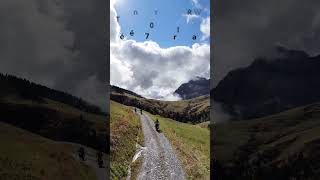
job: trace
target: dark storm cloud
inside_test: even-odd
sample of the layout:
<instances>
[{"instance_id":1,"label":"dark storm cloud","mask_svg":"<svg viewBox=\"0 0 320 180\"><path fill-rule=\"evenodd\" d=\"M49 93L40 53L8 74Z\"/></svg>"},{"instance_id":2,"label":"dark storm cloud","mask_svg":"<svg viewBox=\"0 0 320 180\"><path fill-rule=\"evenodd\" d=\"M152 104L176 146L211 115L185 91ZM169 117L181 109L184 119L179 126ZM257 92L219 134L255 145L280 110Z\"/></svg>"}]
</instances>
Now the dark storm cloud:
<instances>
[{"instance_id":1,"label":"dark storm cloud","mask_svg":"<svg viewBox=\"0 0 320 180\"><path fill-rule=\"evenodd\" d=\"M106 107L106 84L108 81L108 74L109 64L106 58L107 15L108 5L106 1L72 0L67 1L45 0L1 0L0 5L0 72L12 74L61 90L66 91L81 97L102 107Z\"/></svg>"},{"instance_id":2,"label":"dark storm cloud","mask_svg":"<svg viewBox=\"0 0 320 180\"><path fill-rule=\"evenodd\" d=\"M270 56L274 54L275 46L282 45L292 49L297 49L304 50L311 54L315 54L320 53L320 49L318 45L320 38L320 1L312 0L307 1L291 0L227 0L215 1L214 8L213 30L214 36L213 69L212 69L215 86L230 70L240 67L246 66L252 62L257 56Z\"/></svg>"}]
</instances>

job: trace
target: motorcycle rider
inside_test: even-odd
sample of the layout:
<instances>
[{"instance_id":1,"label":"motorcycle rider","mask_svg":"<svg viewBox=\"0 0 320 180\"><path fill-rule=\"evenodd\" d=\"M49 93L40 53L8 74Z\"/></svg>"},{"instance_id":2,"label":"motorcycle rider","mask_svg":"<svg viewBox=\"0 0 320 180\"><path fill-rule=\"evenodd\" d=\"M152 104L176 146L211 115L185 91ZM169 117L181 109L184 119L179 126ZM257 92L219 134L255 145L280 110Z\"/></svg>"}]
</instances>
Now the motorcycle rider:
<instances>
[{"instance_id":1,"label":"motorcycle rider","mask_svg":"<svg viewBox=\"0 0 320 180\"><path fill-rule=\"evenodd\" d=\"M85 149L82 147L80 147L78 151L79 155L78 153L80 159L83 161L85 161Z\"/></svg>"},{"instance_id":2,"label":"motorcycle rider","mask_svg":"<svg viewBox=\"0 0 320 180\"><path fill-rule=\"evenodd\" d=\"M160 124L159 120L157 119L156 118L155 124L155 128L158 133L160 130L159 128Z\"/></svg>"},{"instance_id":3,"label":"motorcycle rider","mask_svg":"<svg viewBox=\"0 0 320 180\"><path fill-rule=\"evenodd\" d=\"M99 168L103 168L103 155L102 151L97 151L97 154L96 155Z\"/></svg>"}]
</instances>

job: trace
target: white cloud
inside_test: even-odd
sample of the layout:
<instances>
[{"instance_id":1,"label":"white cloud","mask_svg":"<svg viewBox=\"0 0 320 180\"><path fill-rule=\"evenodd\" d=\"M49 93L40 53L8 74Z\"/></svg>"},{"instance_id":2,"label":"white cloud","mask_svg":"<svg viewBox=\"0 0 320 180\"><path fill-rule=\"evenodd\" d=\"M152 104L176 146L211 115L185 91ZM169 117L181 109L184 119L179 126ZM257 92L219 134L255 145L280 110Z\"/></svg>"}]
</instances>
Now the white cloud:
<instances>
[{"instance_id":1,"label":"white cloud","mask_svg":"<svg viewBox=\"0 0 320 180\"><path fill-rule=\"evenodd\" d=\"M103 97L106 97L105 92L106 94L105 87L105 83L98 79L96 75L94 75L87 77L88 78L82 80L76 85L77 89L75 93L77 95L81 95L79 96L85 99L89 102L99 106L103 111L107 111L108 107L106 105L106 99Z\"/></svg>"},{"instance_id":2,"label":"white cloud","mask_svg":"<svg viewBox=\"0 0 320 180\"><path fill-rule=\"evenodd\" d=\"M169 95L163 98L163 100L168 101L177 101L183 99L177 94L176 94L172 93L174 94L169 94Z\"/></svg>"},{"instance_id":3,"label":"white cloud","mask_svg":"<svg viewBox=\"0 0 320 180\"><path fill-rule=\"evenodd\" d=\"M191 0L193 5L197 8L201 8L202 7L198 0Z\"/></svg>"},{"instance_id":4,"label":"white cloud","mask_svg":"<svg viewBox=\"0 0 320 180\"><path fill-rule=\"evenodd\" d=\"M120 36L120 26L117 21L117 13L114 7L116 3L116 0L111 0L110 3L110 42L111 44L116 43L120 42L118 37Z\"/></svg>"},{"instance_id":5,"label":"white cloud","mask_svg":"<svg viewBox=\"0 0 320 180\"><path fill-rule=\"evenodd\" d=\"M203 19L200 26L200 31L203 33L202 40L204 40L210 37L210 16L207 16L209 17Z\"/></svg>"},{"instance_id":6,"label":"white cloud","mask_svg":"<svg viewBox=\"0 0 320 180\"><path fill-rule=\"evenodd\" d=\"M183 14L183 15L186 19L187 24L188 24L192 21L196 19L201 19L201 16L200 15L192 14Z\"/></svg>"},{"instance_id":7,"label":"white cloud","mask_svg":"<svg viewBox=\"0 0 320 180\"><path fill-rule=\"evenodd\" d=\"M111 11L111 16L115 18L111 22L111 31L110 35L112 40L110 45L111 49L111 67L110 78L111 84L119 86L133 91L146 97L150 98L172 100L177 100L180 98L172 93L182 84L197 76L209 78L210 66L210 48L208 44L193 44L192 47L184 46L178 46L166 48L161 48L156 42L152 41L138 42L134 40L120 40L119 36L120 28L115 19L116 15L116 11ZM112 6L111 9L115 9Z\"/></svg>"},{"instance_id":8,"label":"white cloud","mask_svg":"<svg viewBox=\"0 0 320 180\"><path fill-rule=\"evenodd\" d=\"M118 59L111 53L110 62L110 81L111 81L113 85L121 86L122 87L127 88L126 84L127 85L131 80L132 82L132 77L133 73L130 68L130 64L124 61L122 61Z\"/></svg>"}]
</instances>

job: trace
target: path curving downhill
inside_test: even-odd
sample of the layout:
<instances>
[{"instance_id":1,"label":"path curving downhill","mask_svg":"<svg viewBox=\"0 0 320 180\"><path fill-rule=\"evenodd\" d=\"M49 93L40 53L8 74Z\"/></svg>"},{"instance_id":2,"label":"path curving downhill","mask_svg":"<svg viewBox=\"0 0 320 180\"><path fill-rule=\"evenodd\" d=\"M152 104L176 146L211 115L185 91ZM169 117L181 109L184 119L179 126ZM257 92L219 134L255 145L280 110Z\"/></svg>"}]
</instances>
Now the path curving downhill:
<instances>
[{"instance_id":1,"label":"path curving downhill","mask_svg":"<svg viewBox=\"0 0 320 180\"><path fill-rule=\"evenodd\" d=\"M145 148L142 152L143 160L142 166L138 175L138 180L185 180L184 172L174 150L170 144L168 140L163 133L159 133L155 130L154 123L147 114L143 113L142 116L139 111L139 114L141 122L144 135L144 144Z\"/></svg>"}]
</instances>

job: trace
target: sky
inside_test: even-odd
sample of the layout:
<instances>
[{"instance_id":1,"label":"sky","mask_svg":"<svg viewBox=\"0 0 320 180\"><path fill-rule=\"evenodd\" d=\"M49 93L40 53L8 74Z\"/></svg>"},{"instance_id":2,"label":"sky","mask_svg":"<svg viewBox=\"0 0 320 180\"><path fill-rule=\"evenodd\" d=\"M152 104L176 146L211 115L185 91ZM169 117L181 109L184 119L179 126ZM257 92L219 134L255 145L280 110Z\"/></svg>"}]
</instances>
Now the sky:
<instances>
[{"instance_id":1,"label":"sky","mask_svg":"<svg viewBox=\"0 0 320 180\"><path fill-rule=\"evenodd\" d=\"M132 1L122 0L112 0L110 6L110 53L110 84L118 86L133 91L143 96L148 98L168 100L177 100L180 98L172 93L182 84L198 76L208 78L210 77L210 17L209 0L166 0L162 1L150 0L136 0ZM154 27L150 28L150 22L154 22ZM134 30L134 36L130 35L130 30ZM192 9L192 13L188 14L188 9ZM138 15L132 14L136 10L138 11ZM149 37L147 40L145 33L149 33ZM126 38L119 38L123 33ZM193 35L197 36L196 40L192 39ZM199 12L200 9L200 14L195 14L195 10ZM173 35L177 35L174 41ZM179 33L176 31L179 26ZM117 17L120 17L118 22Z\"/></svg>"},{"instance_id":2,"label":"sky","mask_svg":"<svg viewBox=\"0 0 320 180\"><path fill-rule=\"evenodd\" d=\"M197 1L185 0L161 0L163 1L155 0L121 0L114 5L119 19L119 23L121 27L121 34L123 33L129 39L133 39L137 41L145 41L146 37L145 33L149 33L148 39L157 42L161 48L165 48L180 45L192 46L195 43L208 43L209 38L204 38L203 34L199 28L203 19L207 18L210 14L209 4L209 0L201 0ZM131 29L135 32L134 36L130 36ZM197 36L196 40L192 39L193 35ZM149 25L153 23L154 27L152 29ZM173 35L177 35L175 40L173 40ZM134 15L135 9L138 14ZM179 26L179 33L176 31ZM192 13L188 13L190 9Z\"/></svg>"}]
</instances>

